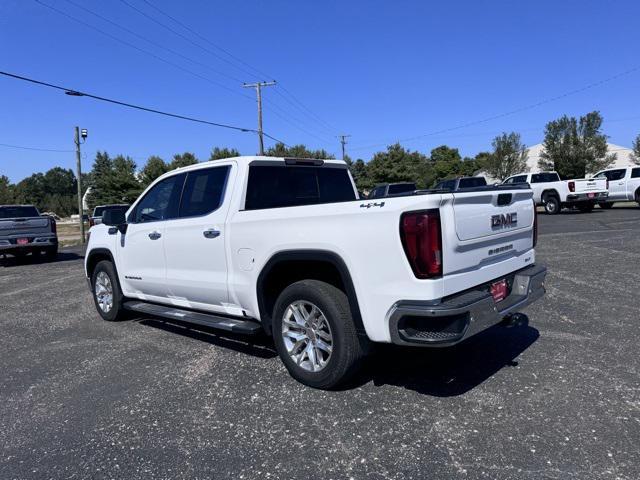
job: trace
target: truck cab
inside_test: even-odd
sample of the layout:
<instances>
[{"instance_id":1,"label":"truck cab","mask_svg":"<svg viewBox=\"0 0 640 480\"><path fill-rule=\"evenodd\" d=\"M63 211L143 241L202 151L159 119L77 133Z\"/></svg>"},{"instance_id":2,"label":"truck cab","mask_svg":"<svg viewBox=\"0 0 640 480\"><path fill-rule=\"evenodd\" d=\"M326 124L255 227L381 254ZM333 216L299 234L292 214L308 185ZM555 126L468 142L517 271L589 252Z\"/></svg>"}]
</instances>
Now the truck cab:
<instances>
[{"instance_id":1,"label":"truck cab","mask_svg":"<svg viewBox=\"0 0 640 480\"><path fill-rule=\"evenodd\" d=\"M606 200L599 203L602 208L611 208L615 202L628 201L634 201L640 205L640 166L635 167L630 167L614 168L600 171L595 174L593 178L600 179L607 179L609 187L609 195Z\"/></svg>"}]
</instances>

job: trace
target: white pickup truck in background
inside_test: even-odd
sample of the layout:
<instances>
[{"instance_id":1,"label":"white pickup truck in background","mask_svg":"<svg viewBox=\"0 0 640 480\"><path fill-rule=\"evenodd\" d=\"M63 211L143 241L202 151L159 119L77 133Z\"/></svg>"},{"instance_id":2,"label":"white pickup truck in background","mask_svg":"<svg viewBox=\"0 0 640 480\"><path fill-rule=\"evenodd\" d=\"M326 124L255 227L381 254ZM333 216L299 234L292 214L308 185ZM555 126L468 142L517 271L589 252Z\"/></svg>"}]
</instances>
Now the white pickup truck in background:
<instances>
[{"instance_id":1,"label":"white pickup truck in background","mask_svg":"<svg viewBox=\"0 0 640 480\"><path fill-rule=\"evenodd\" d=\"M595 174L593 178L600 179L604 179L608 180L609 188L609 195L606 201L599 203L602 208L611 208L615 202L626 201L636 201L640 206L640 166L632 167L615 168L601 171Z\"/></svg>"},{"instance_id":2,"label":"white pickup truck in background","mask_svg":"<svg viewBox=\"0 0 640 480\"><path fill-rule=\"evenodd\" d=\"M607 178L600 178L561 180L557 172L541 172L539 173L523 173L512 176L506 179L502 184L511 185L528 183L533 191L533 198L536 205L543 205L547 214L558 214L562 208L576 208L583 212L590 212L596 204L606 201L608 196Z\"/></svg>"},{"instance_id":3,"label":"white pickup truck in background","mask_svg":"<svg viewBox=\"0 0 640 480\"><path fill-rule=\"evenodd\" d=\"M272 336L281 359L294 378L316 388L333 388L354 373L373 342L434 347L451 346L493 325L544 295L545 267L535 264L536 215L531 192L527 184L490 186L465 192L422 191L371 200L360 200L346 164L342 161L259 157L238 157L179 168L156 179L126 213L110 210L92 230L85 258L85 269L97 311L104 320L122 319L126 311L163 317L172 321L190 322L233 333L254 334L263 331Z\"/></svg>"}]
</instances>

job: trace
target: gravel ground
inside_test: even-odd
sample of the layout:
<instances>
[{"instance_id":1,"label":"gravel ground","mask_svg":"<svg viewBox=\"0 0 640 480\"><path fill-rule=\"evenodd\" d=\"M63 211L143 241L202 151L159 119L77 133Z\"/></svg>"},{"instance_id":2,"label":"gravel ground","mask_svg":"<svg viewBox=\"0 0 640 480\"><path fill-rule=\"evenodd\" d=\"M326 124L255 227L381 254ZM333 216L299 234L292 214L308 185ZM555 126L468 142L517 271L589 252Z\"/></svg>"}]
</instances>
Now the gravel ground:
<instances>
[{"instance_id":1,"label":"gravel ground","mask_svg":"<svg viewBox=\"0 0 640 480\"><path fill-rule=\"evenodd\" d=\"M640 208L618 208L585 214L564 213L554 217L541 215L538 260L549 267L547 297L526 309L517 326L498 326L453 349L433 351L382 347L354 386L339 392L316 391L302 386L288 376L268 340L225 337L148 318L118 323L102 322L96 313L82 273L81 250L64 249L56 263L0 261L0 479L82 478L157 479L369 478L558 479L640 479L640 361L637 330L640 313Z\"/></svg>"}]
</instances>

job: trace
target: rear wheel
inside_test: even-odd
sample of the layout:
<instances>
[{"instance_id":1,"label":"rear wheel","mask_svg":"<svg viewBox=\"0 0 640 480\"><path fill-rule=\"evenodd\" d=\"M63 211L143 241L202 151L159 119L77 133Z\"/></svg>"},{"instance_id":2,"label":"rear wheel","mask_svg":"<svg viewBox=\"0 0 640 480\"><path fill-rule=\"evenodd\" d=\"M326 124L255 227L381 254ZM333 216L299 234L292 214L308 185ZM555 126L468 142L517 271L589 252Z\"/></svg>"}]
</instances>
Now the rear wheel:
<instances>
[{"instance_id":1,"label":"rear wheel","mask_svg":"<svg viewBox=\"0 0 640 480\"><path fill-rule=\"evenodd\" d=\"M600 208L605 209L611 209L613 206L613 202L604 202L606 203L601 203L599 204Z\"/></svg>"},{"instance_id":2,"label":"rear wheel","mask_svg":"<svg viewBox=\"0 0 640 480\"><path fill-rule=\"evenodd\" d=\"M95 305L98 312L103 319L109 321L116 321L125 318L125 311L123 307L123 296L118 281L114 266L109 260L103 260L97 264L92 275L92 291Z\"/></svg>"},{"instance_id":3,"label":"rear wheel","mask_svg":"<svg viewBox=\"0 0 640 480\"><path fill-rule=\"evenodd\" d=\"M560 202L557 196L552 194L545 194L543 198L543 202L546 213L552 215L559 213L561 207Z\"/></svg>"},{"instance_id":4,"label":"rear wheel","mask_svg":"<svg viewBox=\"0 0 640 480\"><path fill-rule=\"evenodd\" d=\"M275 346L283 363L293 378L306 385L321 389L331 389L343 384L357 372L365 355L365 339L358 338L346 294L331 284L315 280L303 280L286 287L278 298L274 308L273 333Z\"/></svg>"}]
</instances>

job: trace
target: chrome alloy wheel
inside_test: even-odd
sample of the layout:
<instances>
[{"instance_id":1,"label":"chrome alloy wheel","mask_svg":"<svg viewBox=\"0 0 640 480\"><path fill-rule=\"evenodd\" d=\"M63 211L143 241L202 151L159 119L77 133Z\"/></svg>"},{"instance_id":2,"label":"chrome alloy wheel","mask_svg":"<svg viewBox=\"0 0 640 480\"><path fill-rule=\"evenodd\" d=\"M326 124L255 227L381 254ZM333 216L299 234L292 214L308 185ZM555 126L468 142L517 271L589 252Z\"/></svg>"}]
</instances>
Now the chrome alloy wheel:
<instances>
[{"instance_id":1,"label":"chrome alloy wheel","mask_svg":"<svg viewBox=\"0 0 640 480\"><path fill-rule=\"evenodd\" d=\"M108 313L113 308L113 289L111 281L106 272L100 270L96 277L94 289L96 300L100 308L104 313Z\"/></svg>"},{"instance_id":2,"label":"chrome alloy wheel","mask_svg":"<svg viewBox=\"0 0 640 480\"><path fill-rule=\"evenodd\" d=\"M315 305L309 302L300 300L289 305L285 311L282 323L282 337L289 356L296 364L306 371L317 372L323 369L330 359L333 347L333 339L330 325L322 311Z\"/></svg>"}]
</instances>

